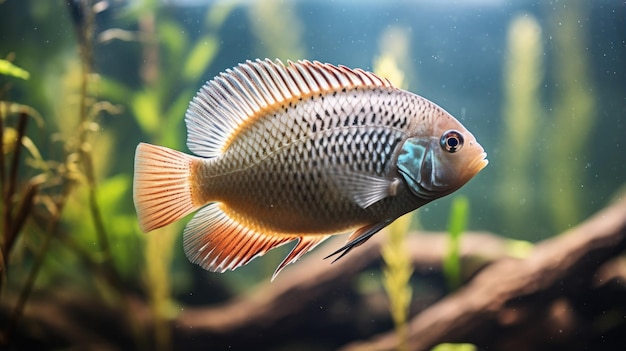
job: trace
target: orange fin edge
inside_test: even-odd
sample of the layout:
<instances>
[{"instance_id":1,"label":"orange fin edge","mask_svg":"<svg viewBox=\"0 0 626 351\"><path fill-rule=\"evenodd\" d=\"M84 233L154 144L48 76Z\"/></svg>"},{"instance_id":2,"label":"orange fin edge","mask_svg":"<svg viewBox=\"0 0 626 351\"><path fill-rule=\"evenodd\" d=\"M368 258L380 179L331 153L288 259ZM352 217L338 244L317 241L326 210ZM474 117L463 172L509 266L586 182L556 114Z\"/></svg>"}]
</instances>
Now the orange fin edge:
<instances>
[{"instance_id":1,"label":"orange fin edge","mask_svg":"<svg viewBox=\"0 0 626 351\"><path fill-rule=\"evenodd\" d=\"M189 260L207 270L222 273L229 270L234 270L248 263L253 259L263 255L272 249L283 245L294 240L298 242L277 268L272 277L272 281L284 267L296 261L303 255L314 248L330 236L328 235L310 235L304 236L293 234L270 234L261 232L248 227L232 218L226 213L231 211L223 203L211 203L196 213L185 229L183 235L183 243L185 254ZM227 208L226 212L221 208Z\"/></svg>"},{"instance_id":2,"label":"orange fin edge","mask_svg":"<svg viewBox=\"0 0 626 351\"><path fill-rule=\"evenodd\" d=\"M190 180L194 162L202 162L199 158L164 147L143 143L139 143L136 149L134 165L133 198L138 217L140 228L145 232L167 225L196 210L199 206L193 198Z\"/></svg>"}]
</instances>

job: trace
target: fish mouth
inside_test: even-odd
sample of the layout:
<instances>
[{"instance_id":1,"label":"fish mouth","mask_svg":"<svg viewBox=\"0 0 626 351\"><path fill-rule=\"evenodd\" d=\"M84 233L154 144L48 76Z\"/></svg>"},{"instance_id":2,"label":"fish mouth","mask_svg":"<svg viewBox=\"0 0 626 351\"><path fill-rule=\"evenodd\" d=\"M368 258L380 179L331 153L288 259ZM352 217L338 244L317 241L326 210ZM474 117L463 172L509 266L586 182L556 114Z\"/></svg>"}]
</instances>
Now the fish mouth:
<instances>
[{"instance_id":1,"label":"fish mouth","mask_svg":"<svg viewBox=\"0 0 626 351\"><path fill-rule=\"evenodd\" d=\"M487 153L486 152L482 152L479 156L474 159L470 165L469 168L470 169L477 173L483 169L485 167L486 167L489 162L486 158L487 157Z\"/></svg>"}]
</instances>

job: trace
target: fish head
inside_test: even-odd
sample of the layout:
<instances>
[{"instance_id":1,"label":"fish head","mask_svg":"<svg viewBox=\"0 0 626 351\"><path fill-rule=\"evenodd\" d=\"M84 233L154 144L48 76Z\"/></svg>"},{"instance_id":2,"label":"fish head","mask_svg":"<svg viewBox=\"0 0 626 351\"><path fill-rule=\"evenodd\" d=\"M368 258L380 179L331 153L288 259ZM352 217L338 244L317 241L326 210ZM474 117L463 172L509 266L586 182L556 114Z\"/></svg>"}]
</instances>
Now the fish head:
<instances>
[{"instance_id":1,"label":"fish head","mask_svg":"<svg viewBox=\"0 0 626 351\"><path fill-rule=\"evenodd\" d=\"M439 119L425 135L416 135L407 139L401 146L397 162L397 166L400 173L413 193L420 198L431 200L450 194L466 183L488 164L485 151L472 134L459 122L450 115L446 115Z\"/></svg>"}]
</instances>

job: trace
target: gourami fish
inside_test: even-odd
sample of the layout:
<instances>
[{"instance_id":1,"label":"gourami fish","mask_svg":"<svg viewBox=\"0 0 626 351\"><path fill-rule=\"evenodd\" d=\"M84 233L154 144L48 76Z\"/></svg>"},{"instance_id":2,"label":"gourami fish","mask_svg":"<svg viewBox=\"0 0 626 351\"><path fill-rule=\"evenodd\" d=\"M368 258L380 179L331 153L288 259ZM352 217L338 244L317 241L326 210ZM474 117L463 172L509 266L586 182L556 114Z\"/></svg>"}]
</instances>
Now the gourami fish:
<instances>
[{"instance_id":1,"label":"gourami fish","mask_svg":"<svg viewBox=\"0 0 626 351\"><path fill-rule=\"evenodd\" d=\"M283 63L266 59L246 62L221 74L202 87L190 104L185 117L188 134L187 146L197 157L163 147L140 142L136 150L133 196L141 229L146 232L166 225L199 209L183 231L184 250L189 260L211 271L234 270L271 249L292 241L297 243L274 272L272 279L288 264L294 262L333 234L351 233L347 243L332 254L341 257L402 215L458 189L487 165L486 154L473 135L450 114L427 99L395 87L389 81L370 72L317 62L303 61Z\"/></svg>"}]
</instances>

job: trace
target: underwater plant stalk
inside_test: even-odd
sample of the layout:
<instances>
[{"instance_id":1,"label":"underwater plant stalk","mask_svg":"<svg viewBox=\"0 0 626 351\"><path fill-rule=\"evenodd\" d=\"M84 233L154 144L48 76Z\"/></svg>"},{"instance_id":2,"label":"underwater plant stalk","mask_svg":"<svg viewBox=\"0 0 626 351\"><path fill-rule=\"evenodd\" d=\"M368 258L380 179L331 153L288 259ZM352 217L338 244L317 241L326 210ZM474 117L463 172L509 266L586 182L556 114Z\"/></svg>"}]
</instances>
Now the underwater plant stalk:
<instances>
[{"instance_id":1,"label":"underwater plant stalk","mask_svg":"<svg viewBox=\"0 0 626 351\"><path fill-rule=\"evenodd\" d=\"M109 282L115 289L126 313L126 318L130 323L135 341L139 349L146 349L146 343L139 329L139 322L132 313L127 299L122 294L126 290L121 278L113 262L111 248L97 199L97 189L93 164L92 146L88 143L89 125L99 110L93 111L90 115L89 108L94 106L90 101L88 89L90 76L92 72L93 42L95 13L92 8L92 1L84 0L80 4L83 15L83 22L75 21L75 26L78 39L78 43L82 71L81 75L79 109L79 133L77 151L84 169L84 174L87 181L89 208L94 225L97 240L101 250L101 265ZM68 2L68 8L71 14L76 12L76 3Z\"/></svg>"},{"instance_id":2,"label":"underwater plant stalk","mask_svg":"<svg viewBox=\"0 0 626 351\"><path fill-rule=\"evenodd\" d=\"M39 185L45 181L45 176L35 177L29 180L25 186L26 190L22 196L21 201L12 203L11 205L15 205L15 211L11 214L8 215L7 221L10 221L4 234L5 234L2 252L2 256L8 258L18 235L23 227L33 205L35 196L38 194L39 189Z\"/></svg>"},{"instance_id":3,"label":"underwater plant stalk","mask_svg":"<svg viewBox=\"0 0 626 351\"><path fill-rule=\"evenodd\" d=\"M29 118L33 118L37 122L42 122L41 116L33 109L27 106L4 101L0 101L0 135L2 135L2 142L0 142L0 170L2 206L1 214L3 230L0 236L0 293L8 273L9 259L12 248L30 213L40 186L47 180L47 176L42 174L29 178L24 187L24 191L20 193L16 192L18 182L19 164L23 147L35 155L39 154L36 148L25 134ZM5 119L11 114L18 114L16 129L5 127ZM6 156L10 153L14 154L7 173ZM4 146L9 145L8 151Z\"/></svg>"},{"instance_id":4,"label":"underwater plant stalk","mask_svg":"<svg viewBox=\"0 0 626 351\"><path fill-rule=\"evenodd\" d=\"M408 327L407 322L412 293L412 289L410 283L410 278L413 272L411 260L405 245L407 233L410 227L412 216L410 213L399 218L390 225L387 231L387 240L382 248L382 256L385 263L385 267L383 271L383 285L389 298L390 310L391 315L394 322L398 343L397 350L408 350Z\"/></svg>"},{"instance_id":5,"label":"underwater plant stalk","mask_svg":"<svg viewBox=\"0 0 626 351\"><path fill-rule=\"evenodd\" d=\"M15 143L13 158L10 166L10 170L8 188L5 195L5 200L11 200L10 198L14 193L17 182L17 178L19 166L19 161L21 154L21 142L26 130L28 118L25 113L21 113L18 118L17 133Z\"/></svg>"},{"instance_id":6,"label":"underwater plant stalk","mask_svg":"<svg viewBox=\"0 0 626 351\"><path fill-rule=\"evenodd\" d=\"M94 223L97 239L101 249L102 258L100 265L108 282L114 287L126 312L138 346L147 345L142 340L136 319L130 312L130 307L123 295L125 289L121 279L112 261L111 250L100 210L97 201L95 176L91 151L91 147L88 142L89 127L91 120L89 111L91 104L88 90L91 71L92 45L94 15L90 1L83 1L67 2L68 9L74 21L77 35L81 67L78 116L78 137L76 141L67 141L65 147L70 152L65 162L69 162L75 154L82 165L89 190L89 210ZM58 237L58 230L63 211L70 195L78 183L71 174L71 170L65 176L61 185L62 189L57 201L53 201L54 207L47 225L44 237L17 301L16 305L10 316L6 329L2 337L3 341L8 341L23 313L24 308L33 288L37 277L43 265L52 238Z\"/></svg>"},{"instance_id":7,"label":"underwater plant stalk","mask_svg":"<svg viewBox=\"0 0 626 351\"><path fill-rule=\"evenodd\" d=\"M536 155L536 145L531 140L536 140L538 123L541 119L542 113L539 88L543 78L543 70L541 36L541 27L534 17L524 14L514 18L508 29L507 52L504 75L504 84L505 100L503 110L504 128L503 139L508 146L504 151L508 166L502 168L503 175L499 193L504 203L503 208L505 212L503 219L507 228L524 228L524 222L529 218L530 210L535 203L533 188L529 181L535 177L533 173L533 159ZM523 233L510 233L514 235L520 235Z\"/></svg>"},{"instance_id":8,"label":"underwater plant stalk","mask_svg":"<svg viewBox=\"0 0 626 351\"><path fill-rule=\"evenodd\" d=\"M0 107L0 134L2 137L2 139L0 143L0 183L2 191L4 191L5 181L6 178L5 173L5 166L4 161L5 163L4 154L4 136L5 132L4 125L4 109Z\"/></svg>"},{"instance_id":9,"label":"underwater plant stalk","mask_svg":"<svg viewBox=\"0 0 626 351\"><path fill-rule=\"evenodd\" d=\"M36 255L34 263L27 276L24 286L20 292L17 302L8 320L7 327L4 332L3 336L4 340L9 340L17 324L23 313L24 308L31 293L38 274L41 269L52 238L55 236L59 226L61 215L72 188L71 184L67 182L63 184L63 190L59 200L56 204L56 208L51 217L49 222L39 250Z\"/></svg>"},{"instance_id":10,"label":"underwater plant stalk","mask_svg":"<svg viewBox=\"0 0 626 351\"><path fill-rule=\"evenodd\" d=\"M84 0L76 2L67 2L69 12L73 19L76 31L81 68L78 107L78 136L75 146L68 142L70 154L76 154L78 161L82 166L88 189L89 211L92 219L97 240L100 247L100 262L109 282L120 295L125 290L124 285L112 261L111 249L99 206L97 200L97 189L93 164L92 148L88 140L90 125L98 112L89 94L90 76L92 72L93 44L93 38L95 14L90 0ZM74 182L68 179L69 184ZM132 316L128 317L132 320Z\"/></svg>"},{"instance_id":11,"label":"underwater plant stalk","mask_svg":"<svg viewBox=\"0 0 626 351\"><path fill-rule=\"evenodd\" d=\"M0 290L6 278L8 266L8 260L10 252L16 237L22 226L27 214L31 204L35 194L32 188L26 192L19 207L14 212L16 201L16 192L15 192L19 167L19 161L21 154L21 146L22 140L25 135L28 120L28 116L26 112L19 113L13 149L13 155L9 169L9 174L6 174L4 151L5 133L4 124L0 124L0 132L2 136L1 147L0 151L2 167L0 171L2 180L1 184L2 188L2 208L3 230L0 240Z\"/></svg>"},{"instance_id":12,"label":"underwater plant stalk","mask_svg":"<svg viewBox=\"0 0 626 351\"><path fill-rule=\"evenodd\" d=\"M90 115L88 111L90 105L88 88L89 84L89 77L92 72L92 67L94 20L95 14L91 7L91 1L83 0L80 6L68 1L68 10L74 15L82 73L80 79L78 127L78 141L77 150L84 169L84 174L87 181L89 208L94 225L96 236L101 250L103 266L114 279L115 287L120 292L124 291L124 287L112 262L111 249L99 206L97 200L97 192L91 147L88 142Z\"/></svg>"},{"instance_id":13,"label":"underwater plant stalk","mask_svg":"<svg viewBox=\"0 0 626 351\"><path fill-rule=\"evenodd\" d=\"M388 296L390 313L392 317L397 337L397 351L409 350L408 339L408 317L412 294L410 280L413 270L411 259L406 247L406 238L413 218L412 214L407 214L394 221L387 229L387 239L381 250L385 267L383 271L383 285ZM406 88L405 73L399 68L399 62L408 62L408 46L409 40L405 31L394 27L389 33L384 33L381 37L380 44L382 54L374 60L374 71L381 76L385 77L392 81L396 86ZM395 39L389 48L386 44L390 37Z\"/></svg>"},{"instance_id":14,"label":"underwater plant stalk","mask_svg":"<svg viewBox=\"0 0 626 351\"><path fill-rule=\"evenodd\" d=\"M33 204L35 196L38 194L40 184L44 182L46 178L45 176L37 176L39 177L34 177L27 182L26 186L26 190L15 212L11 227L11 232L8 232L8 237L5 243L7 247L6 251L8 256L18 234L24 225Z\"/></svg>"},{"instance_id":15,"label":"underwater plant stalk","mask_svg":"<svg viewBox=\"0 0 626 351\"><path fill-rule=\"evenodd\" d=\"M2 136L2 140L0 140L0 189L4 190L5 181L4 138L4 114L2 109L0 109L0 136ZM6 279L6 270L8 265L8 261L5 257L4 251L5 241L4 236L0 235L0 293L2 290L2 288ZM2 203L2 217L4 221L4 233L6 233L6 222L8 207L6 203Z\"/></svg>"},{"instance_id":16,"label":"underwater plant stalk","mask_svg":"<svg viewBox=\"0 0 626 351\"><path fill-rule=\"evenodd\" d=\"M546 202L550 207L556 231L560 232L580 220L582 210L580 206L583 202L581 186L584 182L584 173L588 165L585 151L591 143L589 139L595 118L594 110L595 104L594 85L590 78L588 55L588 44L586 28L580 19L585 17L586 1L575 0L568 2L567 6L558 7L559 10L554 12L554 17L550 22L554 25L552 29L555 47L554 53L555 61L554 67L556 88L552 126L547 131L546 139L551 140L544 153L544 168L547 181L545 194L549 198ZM565 132L567 137L557 137Z\"/></svg>"},{"instance_id":17,"label":"underwater plant stalk","mask_svg":"<svg viewBox=\"0 0 626 351\"><path fill-rule=\"evenodd\" d=\"M145 242L144 253L146 265L145 270L145 284L147 288L147 295L150 308L154 316L154 335L153 339L155 350L166 350L171 348L171 334L167 326L167 309L170 304L171 297L169 275L162 273L169 269L175 240L173 235L165 235L161 233L157 235L148 235ZM159 83L164 81L162 72L160 71L161 53L162 48L159 40L159 36L156 10L157 2L151 2L147 10L139 17L139 30L145 37L154 39L142 43L142 51L143 63L140 68L142 82L148 91L155 92L151 97L153 106L160 106L156 97L160 95L159 90ZM155 127L144 131L148 132L153 139L166 139L167 130ZM153 111L136 109L135 113L137 120L142 115L150 115L153 119L158 120L158 115L163 113L157 109Z\"/></svg>"},{"instance_id":18,"label":"underwater plant stalk","mask_svg":"<svg viewBox=\"0 0 626 351\"><path fill-rule=\"evenodd\" d=\"M448 248L443 263L443 271L448 287L451 291L455 290L460 286L462 281L461 276L460 243L462 235L466 228L469 215L469 200L464 196L457 196L452 201L450 217L448 228Z\"/></svg>"},{"instance_id":19,"label":"underwater plant stalk","mask_svg":"<svg viewBox=\"0 0 626 351\"><path fill-rule=\"evenodd\" d=\"M4 205L3 209L4 229L4 240L2 248L2 256L7 257L15 237L14 228L11 213L12 204L16 186L19 166L19 161L21 154L21 142L26 130L28 117L25 113L20 113L18 120L17 131L13 155L9 169L8 182L4 191ZM5 184L3 181L3 187Z\"/></svg>"},{"instance_id":20,"label":"underwater plant stalk","mask_svg":"<svg viewBox=\"0 0 626 351\"><path fill-rule=\"evenodd\" d=\"M297 12L294 3L278 0L269 0L265 1L253 2L249 9L249 22L253 29L252 34L257 37L259 43L263 43L263 47L258 49L264 51L261 56L274 57L284 59L291 59L296 60L307 56L306 48L302 44L304 41L302 37L303 32L303 27L301 19L297 16ZM280 41L275 39L280 37Z\"/></svg>"}]
</instances>

